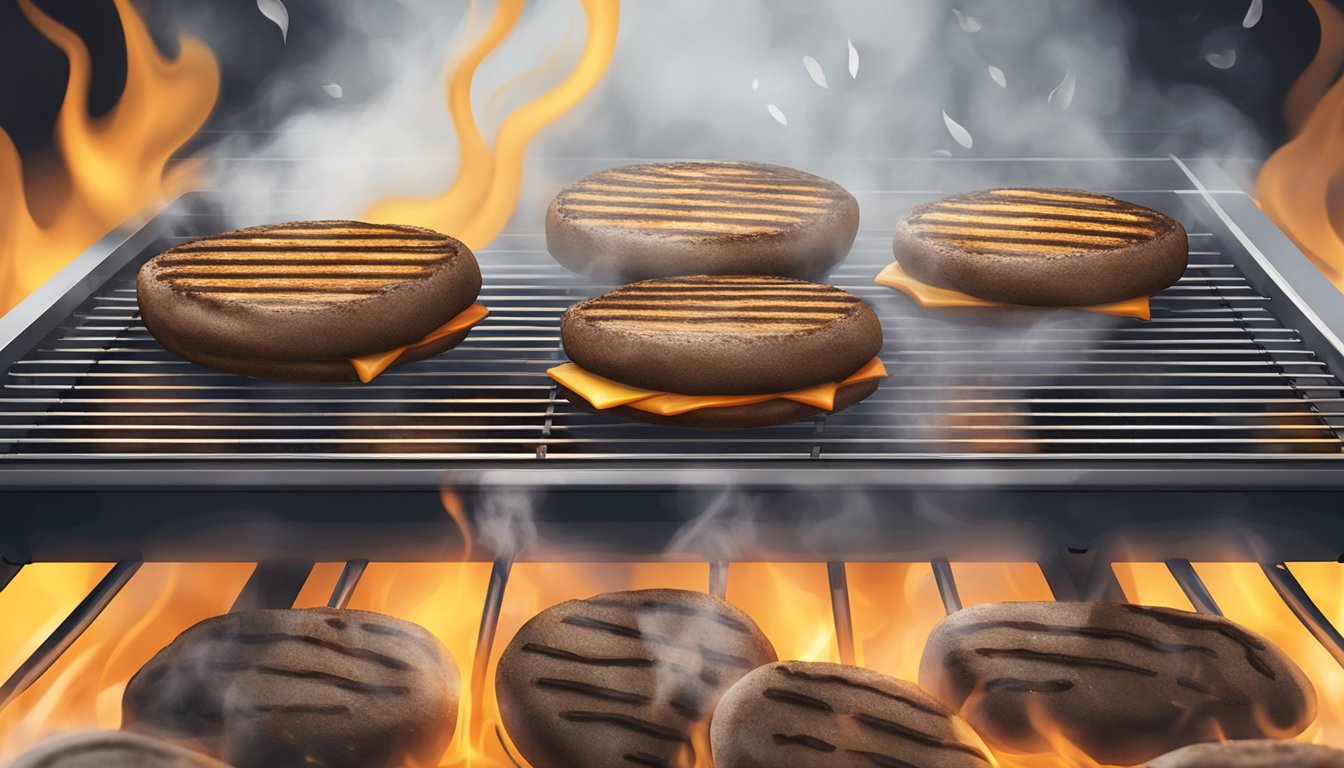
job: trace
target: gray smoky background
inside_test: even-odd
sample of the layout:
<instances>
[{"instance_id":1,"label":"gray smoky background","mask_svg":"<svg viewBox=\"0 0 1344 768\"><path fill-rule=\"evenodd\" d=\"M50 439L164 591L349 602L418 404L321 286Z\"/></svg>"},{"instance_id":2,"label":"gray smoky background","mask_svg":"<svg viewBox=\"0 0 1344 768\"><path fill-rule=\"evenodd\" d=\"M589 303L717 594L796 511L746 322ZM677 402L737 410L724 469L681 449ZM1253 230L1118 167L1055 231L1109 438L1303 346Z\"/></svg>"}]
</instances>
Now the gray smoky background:
<instances>
[{"instance_id":1,"label":"gray smoky background","mask_svg":"<svg viewBox=\"0 0 1344 768\"><path fill-rule=\"evenodd\" d=\"M581 169L633 159L697 158L775 161L832 175L858 193L899 183L902 189L976 185L974 163L931 164L903 170L899 180L877 158L1089 157L1188 155L1261 159L1269 148L1258 126L1234 106L1223 88L1135 75L1136 18L1128 5L1096 0L1030 0L1010 3L967 0L843 0L839 2L682 0L674 3L623 2L619 40L606 76L578 107L540 133L529 150L525 188L514 223L535 223L549 195ZM431 194L449 186L456 168L456 133L444 103L444 79L450 65L490 21L491 4L402 0L326 6L321 46L256 87L247 112L271 130L225 134L208 152L227 213L242 218L281 206L293 216L352 216L382 196ZM582 8L575 0L537 0L528 4L513 35L479 68L472 93L479 123L487 139L508 112L556 83L576 60L587 33ZM1264 79L1263 65L1236 51L1261 23L1240 6L1215 25L1197 13L1173 16L1161 47L1188 69L1210 77ZM219 8L180 11L187 28L207 27ZM303 20L290 19L286 35L297 40ZM597 158L592 164L566 162L565 158ZM280 34L263 25L253 35Z\"/></svg>"}]
</instances>

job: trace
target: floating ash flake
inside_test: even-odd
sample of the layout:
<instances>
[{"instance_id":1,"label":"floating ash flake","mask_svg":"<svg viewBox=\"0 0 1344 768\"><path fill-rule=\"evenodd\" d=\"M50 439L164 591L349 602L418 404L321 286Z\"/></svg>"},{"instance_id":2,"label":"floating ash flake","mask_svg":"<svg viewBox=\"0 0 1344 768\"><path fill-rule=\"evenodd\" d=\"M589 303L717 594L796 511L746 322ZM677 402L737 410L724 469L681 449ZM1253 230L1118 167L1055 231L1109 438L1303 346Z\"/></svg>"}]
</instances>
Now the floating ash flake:
<instances>
[{"instance_id":1,"label":"floating ash flake","mask_svg":"<svg viewBox=\"0 0 1344 768\"><path fill-rule=\"evenodd\" d=\"M787 126L788 122L786 117L780 108L773 104L768 104L767 109L772 117L781 125Z\"/></svg>"},{"instance_id":2,"label":"floating ash flake","mask_svg":"<svg viewBox=\"0 0 1344 768\"><path fill-rule=\"evenodd\" d=\"M753 91L757 91L759 88L760 82L759 78L752 79L751 88Z\"/></svg>"},{"instance_id":3,"label":"floating ash flake","mask_svg":"<svg viewBox=\"0 0 1344 768\"><path fill-rule=\"evenodd\" d=\"M1047 103L1061 111L1068 110L1073 100L1076 89L1076 76L1070 68L1060 83L1050 93L1047 98Z\"/></svg>"},{"instance_id":4,"label":"floating ash flake","mask_svg":"<svg viewBox=\"0 0 1344 768\"><path fill-rule=\"evenodd\" d=\"M1258 24L1261 19L1263 12L1263 0L1252 0L1242 23L1243 28L1248 29L1252 28Z\"/></svg>"},{"instance_id":5,"label":"floating ash flake","mask_svg":"<svg viewBox=\"0 0 1344 768\"><path fill-rule=\"evenodd\" d=\"M942 115L946 128L955 141L964 148L969 149L973 147L973 138L969 131L943 111Z\"/></svg>"},{"instance_id":6,"label":"floating ash flake","mask_svg":"<svg viewBox=\"0 0 1344 768\"><path fill-rule=\"evenodd\" d=\"M1227 70L1233 67L1236 62L1236 51L1233 49L1227 49L1222 51L1208 54L1203 58L1207 63L1216 68L1222 70Z\"/></svg>"},{"instance_id":7,"label":"floating ash flake","mask_svg":"<svg viewBox=\"0 0 1344 768\"><path fill-rule=\"evenodd\" d=\"M1003 70L995 66L988 66L988 73L991 79L1001 88L1006 88L1006 78Z\"/></svg>"},{"instance_id":8,"label":"floating ash flake","mask_svg":"<svg viewBox=\"0 0 1344 768\"><path fill-rule=\"evenodd\" d=\"M962 30L969 33L974 33L980 31L983 27L982 21L977 17L967 16L958 9L952 9Z\"/></svg>"},{"instance_id":9,"label":"floating ash flake","mask_svg":"<svg viewBox=\"0 0 1344 768\"><path fill-rule=\"evenodd\" d=\"M818 85L824 89L829 88L823 69L817 60L810 56L804 56L802 60L805 68L812 80Z\"/></svg>"},{"instance_id":10,"label":"floating ash flake","mask_svg":"<svg viewBox=\"0 0 1344 768\"><path fill-rule=\"evenodd\" d=\"M287 8L281 0L257 0L257 8L263 15L277 26L282 33L282 40L287 41L287 35L289 24L289 16Z\"/></svg>"},{"instance_id":11,"label":"floating ash flake","mask_svg":"<svg viewBox=\"0 0 1344 768\"><path fill-rule=\"evenodd\" d=\"M937 149L932 152L930 156L937 157L952 157L951 151L946 149Z\"/></svg>"},{"instance_id":12,"label":"floating ash flake","mask_svg":"<svg viewBox=\"0 0 1344 768\"><path fill-rule=\"evenodd\" d=\"M848 70L852 79L856 79L859 67L859 54L851 39L847 40L848 48Z\"/></svg>"},{"instance_id":13,"label":"floating ash flake","mask_svg":"<svg viewBox=\"0 0 1344 768\"><path fill-rule=\"evenodd\" d=\"M343 97L343 88L338 84L333 83L322 86L322 88L327 94L333 98L339 99Z\"/></svg>"}]
</instances>

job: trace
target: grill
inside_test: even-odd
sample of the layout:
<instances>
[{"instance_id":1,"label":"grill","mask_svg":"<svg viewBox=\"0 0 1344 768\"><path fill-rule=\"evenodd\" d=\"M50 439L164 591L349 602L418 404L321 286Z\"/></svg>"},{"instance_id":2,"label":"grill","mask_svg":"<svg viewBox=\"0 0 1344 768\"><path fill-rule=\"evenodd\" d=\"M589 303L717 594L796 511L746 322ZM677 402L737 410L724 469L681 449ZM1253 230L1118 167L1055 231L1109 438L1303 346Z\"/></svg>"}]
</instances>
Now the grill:
<instances>
[{"instance_id":1,"label":"grill","mask_svg":"<svg viewBox=\"0 0 1344 768\"><path fill-rule=\"evenodd\" d=\"M234 600L234 609L292 606L319 561L343 561L328 604L346 606L371 560L491 560L473 666L473 700L480 701L514 559L637 561L654 555L709 563L707 590L725 594L731 562L768 558L824 563L839 659L854 662L856 644L848 562L927 562L939 600L949 613L962 605L952 560L1035 561L1056 600L1125 599L1111 564L1160 561L1197 611L1221 613L1191 561L1255 561L1288 609L1344 665L1344 641L1284 562L1344 559L1344 527L1339 523L1344 416L1344 311L1335 292L1215 163L1170 158L1122 160L898 160L841 162L819 170L853 189L866 217L853 253L830 280L874 304L884 324L889 380L866 402L833 416L767 430L704 433L631 423L577 412L558 396L544 370L562 360L558 320L569 304L607 289L566 273L546 255L539 220L522 209L512 228L480 254L491 318L446 356L387 372L371 385L302 385L245 379L196 366L165 353L138 322L134 290L136 269L158 250L225 227L209 190L183 197L136 230L113 233L0 323L0 481L9 535L0 540L0 590L31 561L117 561L109 572L0 689L0 709L41 679L149 561L220 560L260 563ZM871 280L890 258L888 226L905 209L953 190L1004 183L1090 187L1179 217L1191 234L1190 267L1181 281L1154 298L1151 323L1073 312L1000 312L993 326L974 313L928 313ZM487 520L526 519L536 534L469 546L445 509L463 511L468 530ZM614 163L608 159L551 161L555 178L572 178ZM817 526L819 511L841 516L844 526ZM744 518L753 526L749 541L733 533ZM285 217L258 204L257 221Z\"/></svg>"}]
</instances>

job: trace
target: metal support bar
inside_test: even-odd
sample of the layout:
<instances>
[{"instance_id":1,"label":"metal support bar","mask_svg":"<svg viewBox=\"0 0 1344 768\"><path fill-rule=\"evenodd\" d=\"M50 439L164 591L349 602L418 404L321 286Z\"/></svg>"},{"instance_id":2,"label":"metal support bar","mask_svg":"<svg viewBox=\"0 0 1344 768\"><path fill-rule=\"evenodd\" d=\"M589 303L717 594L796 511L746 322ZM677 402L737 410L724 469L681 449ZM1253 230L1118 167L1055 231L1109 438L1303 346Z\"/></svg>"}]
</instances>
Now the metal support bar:
<instances>
[{"instance_id":1,"label":"metal support bar","mask_svg":"<svg viewBox=\"0 0 1344 768\"><path fill-rule=\"evenodd\" d=\"M490 575L480 623L474 657L470 684L473 719L468 725L469 731L468 736L478 743L476 729L485 722L480 717L483 706L489 661L491 657L506 588L515 557L511 553L500 556L494 560Z\"/></svg>"},{"instance_id":2,"label":"metal support bar","mask_svg":"<svg viewBox=\"0 0 1344 768\"><path fill-rule=\"evenodd\" d=\"M231 613L249 610L291 608L311 573L314 563L259 563L232 606Z\"/></svg>"},{"instance_id":3,"label":"metal support bar","mask_svg":"<svg viewBox=\"0 0 1344 768\"><path fill-rule=\"evenodd\" d=\"M950 563L947 558L938 558L930 561L936 584L946 612L950 615L960 610L963 606L955 581Z\"/></svg>"},{"instance_id":4,"label":"metal support bar","mask_svg":"<svg viewBox=\"0 0 1344 768\"><path fill-rule=\"evenodd\" d=\"M6 588L23 568L22 564L11 563L6 560L0 560L0 593Z\"/></svg>"},{"instance_id":5,"label":"metal support bar","mask_svg":"<svg viewBox=\"0 0 1344 768\"><path fill-rule=\"evenodd\" d=\"M712 561L710 564L709 583L709 593L715 597L722 599L726 599L729 565L727 561Z\"/></svg>"},{"instance_id":6,"label":"metal support bar","mask_svg":"<svg viewBox=\"0 0 1344 768\"><path fill-rule=\"evenodd\" d=\"M1177 583L1189 600L1196 611L1203 614L1222 616L1223 614L1207 587L1197 573L1188 559L1180 558L1173 558L1165 561L1166 566Z\"/></svg>"},{"instance_id":7,"label":"metal support bar","mask_svg":"<svg viewBox=\"0 0 1344 768\"><path fill-rule=\"evenodd\" d=\"M827 566L834 625L840 662L847 665L855 665L856 659L852 616L847 581L846 567L844 562L830 561Z\"/></svg>"},{"instance_id":8,"label":"metal support bar","mask_svg":"<svg viewBox=\"0 0 1344 768\"><path fill-rule=\"evenodd\" d=\"M36 682L100 615L140 568L141 561L126 561L115 564L109 572L10 678L0 688L0 711Z\"/></svg>"},{"instance_id":9,"label":"metal support bar","mask_svg":"<svg viewBox=\"0 0 1344 768\"><path fill-rule=\"evenodd\" d=\"M1284 562L1264 563L1259 564L1273 587L1299 620L1341 666L1344 666L1344 638L1330 621L1314 603Z\"/></svg>"},{"instance_id":10,"label":"metal support bar","mask_svg":"<svg viewBox=\"0 0 1344 768\"><path fill-rule=\"evenodd\" d=\"M1110 558L1095 548L1069 548L1041 559L1039 565L1056 601L1087 601L1126 602L1126 597L1112 569Z\"/></svg>"},{"instance_id":11,"label":"metal support bar","mask_svg":"<svg viewBox=\"0 0 1344 768\"><path fill-rule=\"evenodd\" d=\"M328 607L338 609L344 609L348 604L354 592L368 565L368 560L352 560L347 562L339 576L328 603Z\"/></svg>"}]
</instances>

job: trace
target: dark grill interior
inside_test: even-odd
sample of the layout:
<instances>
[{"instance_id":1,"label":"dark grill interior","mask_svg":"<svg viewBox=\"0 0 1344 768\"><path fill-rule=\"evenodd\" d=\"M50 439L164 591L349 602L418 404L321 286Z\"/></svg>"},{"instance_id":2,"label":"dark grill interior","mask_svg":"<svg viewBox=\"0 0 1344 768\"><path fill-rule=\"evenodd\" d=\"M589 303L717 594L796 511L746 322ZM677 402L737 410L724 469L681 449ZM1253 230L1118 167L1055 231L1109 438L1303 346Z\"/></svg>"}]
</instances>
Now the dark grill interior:
<instances>
[{"instance_id":1,"label":"dark grill interior","mask_svg":"<svg viewBox=\"0 0 1344 768\"><path fill-rule=\"evenodd\" d=\"M711 433L651 426L579 412L557 396L544 370L563 361L557 322L569 304L607 289L562 270L545 252L544 235L527 217L479 254L486 282L481 298L493 315L452 353L387 372L370 385L302 385L247 379L188 363L162 350L138 321L133 278L144 257L223 226L214 217L172 208L158 219L175 233L157 240L82 304L62 326L4 373L0 402L0 459L196 458L541 459L833 459L963 455L1340 454L1341 382L1316 351L1312 335L1281 318L1277 305L1248 279L1245 250L1193 189L1099 189L1176 215L1191 233L1190 267L1180 282L1153 298L1151 323L1079 312L999 312L990 320L975 310L926 311L871 279L891 259L888 219L939 194L928 190L857 190L866 218L853 252L829 280L871 302L883 320L886 342L882 356L892 375L868 401L833 416L771 429ZM1149 168L1139 165L1137 186L1153 186Z\"/></svg>"}]
</instances>

